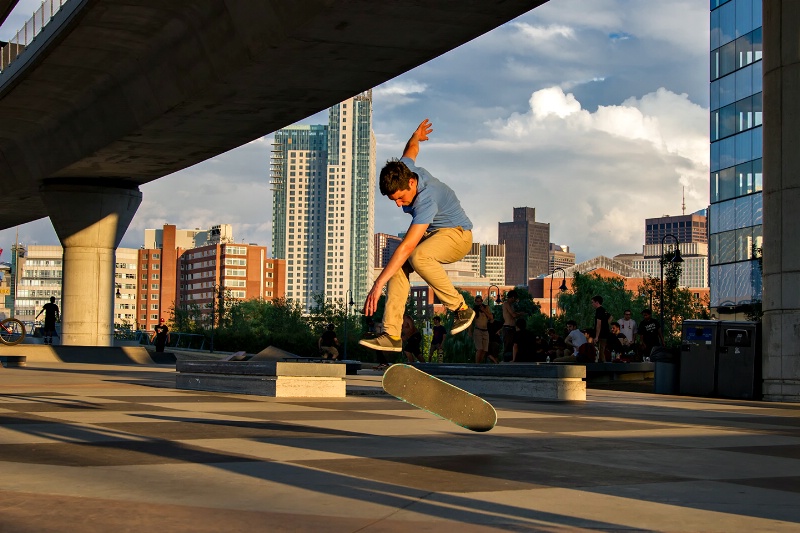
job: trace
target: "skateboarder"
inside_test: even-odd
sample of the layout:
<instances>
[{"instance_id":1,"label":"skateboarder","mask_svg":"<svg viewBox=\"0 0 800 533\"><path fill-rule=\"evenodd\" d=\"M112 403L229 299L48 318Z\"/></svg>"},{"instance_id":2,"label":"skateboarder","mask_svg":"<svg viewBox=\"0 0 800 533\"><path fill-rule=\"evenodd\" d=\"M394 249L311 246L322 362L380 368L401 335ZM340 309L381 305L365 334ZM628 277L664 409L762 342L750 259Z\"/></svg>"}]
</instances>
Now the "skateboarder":
<instances>
[{"instance_id":1,"label":"skateboarder","mask_svg":"<svg viewBox=\"0 0 800 533\"><path fill-rule=\"evenodd\" d=\"M450 281L442 265L461 260L472 246L472 224L452 189L415 164L421 142L428 140L433 128L429 120L424 119L408 140L401 159L387 162L380 174L380 191L413 218L404 238L375 282L366 299L363 311L367 317L375 312L384 287L388 282L387 297L383 320L385 333L373 338L361 339L360 344L372 349L398 352L402 351L401 331L402 319L409 292L409 274L415 270L434 292L437 298L455 315L451 334L456 334L468 328L476 313L466 305L463 298Z\"/></svg>"}]
</instances>

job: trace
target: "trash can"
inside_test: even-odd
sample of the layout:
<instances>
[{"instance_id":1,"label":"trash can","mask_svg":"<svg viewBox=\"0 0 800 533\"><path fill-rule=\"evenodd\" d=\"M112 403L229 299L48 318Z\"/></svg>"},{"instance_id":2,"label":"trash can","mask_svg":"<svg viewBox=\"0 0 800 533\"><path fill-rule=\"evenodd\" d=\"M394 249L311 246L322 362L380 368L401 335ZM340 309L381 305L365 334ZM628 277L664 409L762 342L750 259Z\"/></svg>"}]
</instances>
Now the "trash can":
<instances>
[{"instance_id":1,"label":"trash can","mask_svg":"<svg viewBox=\"0 0 800 533\"><path fill-rule=\"evenodd\" d=\"M738 321L725 321L721 323L717 371L717 392L720 397L743 399L761 399L762 395L761 334L761 323Z\"/></svg>"},{"instance_id":2,"label":"trash can","mask_svg":"<svg viewBox=\"0 0 800 533\"><path fill-rule=\"evenodd\" d=\"M649 358L654 362L654 393L659 394L677 394L679 377L678 365L679 359L674 352L664 347L654 347Z\"/></svg>"},{"instance_id":3,"label":"trash can","mask_svg":"<svg viewBox=\"0 0 800 533\"><path fill-rule=\"evenodd\" d=\"M705 396L713 396L716 392L716 364L718 353L719 332L721 321L711 320L685 320L683 324L679 379L679 392L684 395Z\"/></svg>"}]
</instances>

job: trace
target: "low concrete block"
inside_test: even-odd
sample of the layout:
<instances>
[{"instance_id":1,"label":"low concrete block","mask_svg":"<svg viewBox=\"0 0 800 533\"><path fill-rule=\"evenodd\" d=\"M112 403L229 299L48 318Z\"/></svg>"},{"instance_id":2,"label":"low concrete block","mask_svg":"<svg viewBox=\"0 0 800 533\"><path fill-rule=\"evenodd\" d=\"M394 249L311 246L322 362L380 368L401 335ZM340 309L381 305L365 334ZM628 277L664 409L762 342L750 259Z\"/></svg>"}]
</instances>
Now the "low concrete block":
<instances>
[{"instance_id":1,"label":"low concrete block","mask_svg":"<svg viewBox=\"0 0 800 533\"><path fill-rule=\"evenodd\" d=\"M176 380L176 388L180 389L249 394L278 397L346 397L345 365L326 363L263 361L251 361L179 361L176 366L178 373Z\"/></svg>"}]
</instances>

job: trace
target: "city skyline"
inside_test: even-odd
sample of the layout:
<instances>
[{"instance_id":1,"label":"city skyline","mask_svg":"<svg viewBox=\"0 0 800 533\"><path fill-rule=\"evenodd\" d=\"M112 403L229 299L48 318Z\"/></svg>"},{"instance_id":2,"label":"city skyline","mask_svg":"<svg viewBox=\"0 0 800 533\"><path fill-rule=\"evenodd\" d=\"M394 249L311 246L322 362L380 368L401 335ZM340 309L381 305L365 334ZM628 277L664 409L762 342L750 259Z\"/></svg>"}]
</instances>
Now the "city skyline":
<instances>
[{"instance_id":1,"label":"city skyline","mask_svg":"<svg viewBox=\"0 0 800 533\"><path fill-rule=\"evenodd\" d=\"M475 226L475 242L496 243L496 228L512 207L529 206L551 225L551 242L568 243L579 259L641 250L643 219L680 213L682 186L686 187L688 213L708 206L708 74L709 12L703 3L685 1L653 3L640 0L611 0L588 5L570 0L555 0L449 53L377 87L373 90L378 164L401 153L404 140L422 118L430 117L435 129L430 141L424 145L417 162L455 189ZM120 246L139 247L143 229L169 223L182 227L205 227L223 220L237 227L237 240L268 245L273 237L268 159L273 137L271 133L244 146L142 187L144 200ZM410 219L379 194L376 198L376 232L396 234L406 230ZM20 226L21 243L58 244L48 219ZM15 32L28 15L9 18L0 37ZM9 249L14 240L15 227L0 231L0 248ZM22 0L16 11L30 14L40 3ZM298 123L326 123L327 109Z\"/></svg>"}]
</instances>

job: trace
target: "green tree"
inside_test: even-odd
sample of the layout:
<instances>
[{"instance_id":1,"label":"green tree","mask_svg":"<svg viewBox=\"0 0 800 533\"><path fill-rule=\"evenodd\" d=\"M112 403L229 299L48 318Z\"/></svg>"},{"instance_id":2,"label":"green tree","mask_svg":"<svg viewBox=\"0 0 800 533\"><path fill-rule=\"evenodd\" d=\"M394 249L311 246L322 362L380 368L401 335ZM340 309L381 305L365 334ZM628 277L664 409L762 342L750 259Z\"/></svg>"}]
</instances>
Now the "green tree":
<instances>
[{"instance_id":1,"label":"green tree","mask_svg":"<svg viewBox=\"0 0 800 533\"><path fill-rule=\"evenodd\" d=\"M575 320L580 328L595 326L595 310L591 303L592 296L599 295L603 297L603 306L612 316L616 320L621 317L623 312L627 309L631 309L635 316L639 316L641 312L647 305L647 299L640 294L636 294L624 288L624 278L603 278L596 274L583 274L575 272L571 291L559 294L558 300L559 314L557 321L560 328L558 331L563 331L566 320Z\"/></svg>"}]
</instances>

